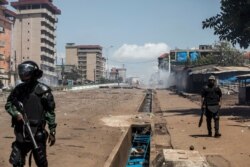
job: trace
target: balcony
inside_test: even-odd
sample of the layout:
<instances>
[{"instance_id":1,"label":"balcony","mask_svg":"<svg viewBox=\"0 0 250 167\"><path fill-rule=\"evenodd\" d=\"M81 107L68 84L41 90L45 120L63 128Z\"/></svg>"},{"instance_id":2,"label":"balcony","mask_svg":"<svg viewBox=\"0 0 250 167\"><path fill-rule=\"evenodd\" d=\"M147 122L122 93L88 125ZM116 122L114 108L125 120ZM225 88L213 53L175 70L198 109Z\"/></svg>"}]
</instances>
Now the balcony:
<instances>
[{"instance_id":1,"label":"balcony","mask_svg":"<svg viewBox=\"0 0 250 167\"><path fill-rule=\"evenodd\" d=\"M55 56L44 51L41 51L41 55L43 55L53 59L56 59L53 57Z\"/></svg>"},{"instance_id":2,"label":"balcony","mask_svg":"<svg viewBox=\"0 0 250 167\"><path fill-rule=\"evenodd\" d=\"M54 64L47 61L42 60L41 63L41 64L52 67L56 67L55 66Z\"/></svg>"},{"instance_id":3,"label":"balcony","mask_svg":"<svg viewBox=\"0 0 250 167\"><path fill-rule=\"evenodd\" d=\"M46 75L55 76L56 78L57 74L56 72L52 72L47 70L43 70L43 73Z\"/></svg>"},{"instance_id":4,"label":"balcony","mask_svg":"<svg viewBox=\"0 0 250 167\"><path fill-rule=\"evenodd\" d=\"M5 58L3 54L0 54L0 61L6 60L5 59Z\"/></svg>"},{"instance_id":5,"label":"balcony","mask_svg":"<svg viewBox=\"0 0 250 167\"><path fill-rule=\"evenodd\" d=\"M0 68L0 74L4 74L5 73L5 69L4 68Z\"/></svg>"},{"instance_id":6,"label":"balcony","mask_svg":"<svg viewBox=\"0 0 250 167\"><path fill-rule=\"evenodd\" d=\"M0 41L0 47L5 47L5 41L1 40Z\"/></svg>"}]
</instances>

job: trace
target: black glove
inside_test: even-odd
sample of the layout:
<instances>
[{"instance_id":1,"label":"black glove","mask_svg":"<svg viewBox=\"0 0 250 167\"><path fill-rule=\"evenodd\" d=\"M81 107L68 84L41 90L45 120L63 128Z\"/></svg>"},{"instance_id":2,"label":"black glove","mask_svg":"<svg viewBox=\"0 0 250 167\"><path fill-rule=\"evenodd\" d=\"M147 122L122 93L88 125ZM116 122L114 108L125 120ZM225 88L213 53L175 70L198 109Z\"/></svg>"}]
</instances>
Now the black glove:
<instances>
[{"instance_id":1,"label":"black glove","mask_svg":"<svg viewBox=\"0 0 250 167\"><path fill-rule=\"evenodd\" d=\"M53 146L55 144L56 140L55 136L55 132L50 132L48 142L50 146Z\"/></svg>"}]
</instances>

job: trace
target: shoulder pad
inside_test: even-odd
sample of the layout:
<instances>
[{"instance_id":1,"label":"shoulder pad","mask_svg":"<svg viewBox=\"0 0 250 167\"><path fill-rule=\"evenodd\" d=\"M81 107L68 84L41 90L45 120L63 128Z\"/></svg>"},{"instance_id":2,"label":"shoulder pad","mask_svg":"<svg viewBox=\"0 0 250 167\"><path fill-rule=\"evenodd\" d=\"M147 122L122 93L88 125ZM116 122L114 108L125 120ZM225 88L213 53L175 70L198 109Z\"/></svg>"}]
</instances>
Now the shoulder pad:
<instances>
[{"instance_id":1,"label":"shoulder pad","mask_svg":"<svg viewBox=\"0 0 250 167\"><path fill-rule=\"evenodd\" d=\"M21 88L26 84L24 83L20 83L16 85L15 88Z\"/></svg>"},{"instance_id":2,"label":"shoulder pad","mask_svg":"<svg viewBox=\"0 0 250 167\"><path fill-rule=\"evenodd\" d=\"M37 85L35 89L35 93L39 95L44 94L51 91L51 89L49 88L50 87L42 83L40 83L38 84Z\"/></svg>"},{"instance_id":3,"label":"shoulder pad","mask_svg":"<svg viewBox=\"0 0 250 167\"><path fill-rule=\"evenodd\" d=\"M208 86L206 85L202 88L204 89L208 89Z\"/></svg>"}]
</instances>

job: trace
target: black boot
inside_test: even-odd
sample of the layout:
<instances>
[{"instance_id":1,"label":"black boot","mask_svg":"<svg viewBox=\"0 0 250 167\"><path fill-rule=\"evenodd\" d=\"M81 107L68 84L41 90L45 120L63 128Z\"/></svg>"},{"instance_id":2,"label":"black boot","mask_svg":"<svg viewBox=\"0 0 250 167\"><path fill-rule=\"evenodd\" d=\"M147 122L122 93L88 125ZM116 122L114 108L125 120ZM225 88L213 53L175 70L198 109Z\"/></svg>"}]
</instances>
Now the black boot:
<instances>
[{"instance_id":1,"label":"black boot","mask_svg":"<svg viewBox=\"0 0 250 167\"><path fill-rule=\"evenodd\" d=\"M218 132L216 132L214 136L216 138L222 137L220 136L222 135Z\"/></svg>"}]
</instances>

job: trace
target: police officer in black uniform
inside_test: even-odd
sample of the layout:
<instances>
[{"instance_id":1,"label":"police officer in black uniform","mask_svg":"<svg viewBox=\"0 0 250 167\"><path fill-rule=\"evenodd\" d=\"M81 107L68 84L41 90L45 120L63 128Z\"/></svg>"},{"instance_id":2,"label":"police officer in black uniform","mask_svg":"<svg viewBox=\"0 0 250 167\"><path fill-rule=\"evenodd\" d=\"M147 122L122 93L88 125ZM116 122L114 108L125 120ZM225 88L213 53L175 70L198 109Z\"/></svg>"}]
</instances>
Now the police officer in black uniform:
<instances>
[{"instance_id":1,"label":"police officer in black uniform","mask_svg":"<svg viewBox=\"0 0 250 167\"><path fill-rule=\"evenodd\" d=\"M47 138L50 146L54 145L55 141L56 124L55 121L55 104L53 96L50 88L46 85L37 81L38 79L42 77L43 72L41 71L36 63L32 61L26 61L18 65L18 73L20 78L23 83L17 85L14 89L10 94L7 100L5 107L6 111L12 116L12 126L14 127L14 131L16 139L12 144L12 151L10 157L10 163L15 167L23 167L25 164L25 158L28 153L34 151L34 148L31 139L26 130L24 124L24 113L26 114L29 121L32 132L39 148L39 157L34 157L38 154L33 154L37 167L47 167L48 165L46 151L46 144ZM48 124L49 134L45 128L46 124Z\"/></svg>"},{"instance_id":2,"label":"police officer in black uniform","mask_svg":"<svg viewBox=\"0 0 250 167\"><path fill-rule=\"evenodd\" d=\"M202 98L202 100L201 104L202 104L201 108L206 110L205 111L206 118L207 124L208 136L212 137L212 132L211 123L212 119L214 120L215 128L215 133L214 137L220 137L221 135L219 131L219 110L221 106L221 100L222 94L221 89L215 84L216 78L215 80L215 76L211 75L208 80L208 81L207 85L203 87L201 94Z\"/></svg>"}]
</instances>

